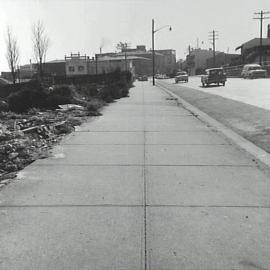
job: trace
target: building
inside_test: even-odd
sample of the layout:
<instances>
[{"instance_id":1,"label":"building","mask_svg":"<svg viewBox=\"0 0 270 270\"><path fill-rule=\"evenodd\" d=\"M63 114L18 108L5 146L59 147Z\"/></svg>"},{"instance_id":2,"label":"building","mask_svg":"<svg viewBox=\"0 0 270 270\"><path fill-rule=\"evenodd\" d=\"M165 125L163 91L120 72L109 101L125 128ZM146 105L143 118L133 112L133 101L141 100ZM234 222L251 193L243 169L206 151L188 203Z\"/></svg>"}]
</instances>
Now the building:
<instances>
[{"instance_id":1,"label":"building","mask_svg":"<svg viewBox=\"0 0 270 270\"><path fill-rule=\"evenodd\" d=\"M118 56L133 58L133 63L136 76L137 75L146 75L150 76L153 72L152 55L152 50L146 50L146 45L137 45L136 48L128 48L122 49L122 51L117 53L113 53L97 54L96 57L98 59L105 56L109 56L113 57ZM170 75L175 71L176 67L176 55L175 50L168 49L166 50L155 50L155 73L165 74Z\"/></svg>"},{"instance_id":2,"label":"building","mask_svg":"<svg viewBox=\"0 0 270 270\"><path fill-rule=\"evenodd\" d=\"M66 61L62 59L63 60L57 60L49 61L45 63L44 64L44 71L45 75L50 75L48 76L55 75L60 75L62 76L66 74Z\"/></svg>"},{"instance_id":3,"label":"building","mask_svg":"<svg viewBox=\"0 0 270 270\"><path fill-rule=\"evenodd\" d=\"M207 59L206 62L206 68L213 68L215 63L215 67L221 67L238 65L239 57L241 55L237 54L232 54L221 52L215 56L215 61L213 57Z\"/></svg>"},{"instance_id":4,"label":"building","mask_svg":"<svg viewBox=\"0 0 270 270\"><path fill-rule=\"evenodd\" d=\"M170 75L174 73L175 73L176 69L176 51L172 49L168 49L164 50L156 50L155 52L162 54L164 56L162 60L163 60L162 67L164 67L163 72L161 73L165 74Z\"/></svg>"},{"instance_id":5,"label":"building","mask_svg":"<svg viewBox=\"0 0 270 270\"><path fill-rule=\"evenodd\" d=\"M106 55L102 56L100 53L99 56L96 55L96 59L89 62L89 73L87 73L92 75L97 74L101 74L110 73L118 69L118 70L123 71L129 71L133 73L134 73L134 67L133 62L134 58L132 57L128 57L116 55L110 56L111 55Z\"/></svg>"},{"instance_id":6,"label":"building","mask_svg":"<svg viewBox=\"0 0 270 270\"><path fill-rule=\"evenodd\" d=\"M213 57L213 50L211 49L207 50L198 48L199 49L191 49L189 53L186 57L186 60L183 66L184 66L184 70L185 68L191 76L195 75L200 74L207 68L207 59ZM220 52L216 52L216 55L220 54L218 53Z\"/></svg>"},{"instance_id":7,"label":"building","mask_svg":"<svg viewBox=\"0 0 270 270\"><path fill-rule=\"evenodd\" d=\"M267 64L270 60L270 29L268 32L269 37L265 38L262 38L262 47L261 49L260 42L260 38L254 38L244 43L236 48L236 50L240 50L242 59L242 64L255 63L259 63L260 53L260 49L262 52L262 60L263 64Z\"/></svg>"},{"instance_id":8,"label":"building","mask_svg":"<svg viewBox=\"0 0 270 270\"><path fill-rule=\"evenodd\" d=\"M80 55L80 53L75 54L71 53L70 56L65 56L65 72L67 76L85 75L89 74L88 66L90 61L89 56L84 55Z\"/></svg>"}]
</instances>

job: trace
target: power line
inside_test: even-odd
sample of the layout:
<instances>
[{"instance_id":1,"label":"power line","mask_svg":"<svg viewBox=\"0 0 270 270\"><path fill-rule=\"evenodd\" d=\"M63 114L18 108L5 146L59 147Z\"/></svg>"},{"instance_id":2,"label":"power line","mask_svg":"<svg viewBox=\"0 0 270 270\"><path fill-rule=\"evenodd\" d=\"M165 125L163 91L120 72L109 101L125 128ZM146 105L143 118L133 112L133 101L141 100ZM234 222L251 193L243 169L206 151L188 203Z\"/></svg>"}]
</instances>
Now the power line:
<instances>
[{"instance_id":1,"label":"power line","mask_svg":"<svg viewBox=\"0 0 270 270\"><path fill-rule=\"evenodd\" d=\"M209 39L213 46L213 67L216 67L216 41L218 38L218 32L214 30L210 32L209 33Z\"/></svg>"},{"instance_id":2,"label":"power line","mask_svg":"<svg viewBox=\"0 0 270 270\"><path fill-rule=\"evenodd\" d=\"M263 20L268 19L270 19L270 17L264 17L264 15L269 14L270 14L270 12L266 12L263 11L259 12L255 12L254 15L259 15L259 17L256 17L252 19L260 20L260 41L259 58L259 62L261 66L262 64L262 53L263 55L262 48L262 34L263 24Z\"/></svg>"}]
</instances>

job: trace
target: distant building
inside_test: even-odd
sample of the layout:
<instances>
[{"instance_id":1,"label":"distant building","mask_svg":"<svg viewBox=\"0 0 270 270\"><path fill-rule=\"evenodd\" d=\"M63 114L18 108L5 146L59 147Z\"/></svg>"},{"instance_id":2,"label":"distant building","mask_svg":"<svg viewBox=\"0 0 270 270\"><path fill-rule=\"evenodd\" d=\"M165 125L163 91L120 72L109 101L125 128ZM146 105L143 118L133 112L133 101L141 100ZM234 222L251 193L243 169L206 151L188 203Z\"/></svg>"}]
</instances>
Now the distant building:
<instances>
[{"instance_id":1,"label":"distant building","mask_svg":"<svg viewBox=\"0 0 270 270\"><path fill-rule=\"evenodd\" d=\"M244 43L240 46L236 48L236 51L240 49L241 53L242 61L243 64L252 63L259 63L259 57L261 48L260 47L260 38L254 38ZM268 37L262 39L262 62L265 64L270 61L270 37ZM269 30L269 34L270 36L270 32Z\"/></svg>"},{"instance_id":2,"label":"distant building","mask_svg":"<svg viewBox=\"0 0 270 270\"><path fill-rule=\"evenodd\" d=\"M146 50L146 45L139 45L134 48L129 48L123 49L121 52L115 53L96 54L97 58L108 56L114 56L134 57L133 62L136 75L146 75L150 76L153 72L152 55L152 50ZM155 73L166 74L168 75L172 74L176 67L176 55L175 50L169 49L165 50L155 50Z\"/></svg>"},{"instance_id":3,"label":"distant building","mask_svg":"<svg viewBox=\"0 0 270 270\"><path fill-rule=\"evenodd\" d=\"M134 58L130 57L121 56L115 55L111 56L107 55L103 56L100 53L99 56L96 55L96 59L89 62L89 74L93 75L96 74L101 74L110 73L118 69L118 70L123 71L129 71L133 73L134 73L134 67L133 62Z\"/></svg>"},{"instance_id":4,"label":"distant building","mask_svg":"<svg viewBox=\"0 0 270 270\"><path fill-rule=\"evenodd\" d=\"M238 65L239 61L240 54L232 54L221 52L215 56L215 62L213 57L207 59L206 62L206 68L213 68L214 66L214 61L215 63L215 67L221 67Z\"/></svg>"},{"instance_id":5,"label":"distant building","mask_svg":"<svg viewBox=\"0 0 270 270\"><path fill-rule=\"evenodd\" d=\"M164 71L162 73L166 74L168 75L173 74L176 69L176 51L172 49L168 49L164 50L157 50L155 51L163 55L163 61L162 66L164 67Z\"/></svg>"},{"instance_id":6,"label":"distant building","mask_svg":"<svg viewBox=\"0 0 270 270\"><path fill-rule=\"evenodd\" d=\"M89 62L89 56L84 55L80 55L80 53L74 54L70 53L72 54L69 56L65 56L65 72L67 76L85 75L89 74L88 68Z\"/></svg>"},{"instance_id":7,"label":"distant building","mask_svg":"<svg viewBox=\"0 0 270 270\"><path fill-rule=\"evenodd\" d=\"M62 76L66 74L66 61L64 60L52 60L54 61L49 61L45 63L44 64L44 71L45 75L60 75Z\"/></svg>"},{"instance_id":8,"label":"distant building","mask_svg":"<svg viewBox=\"0 0 270 270\"><path fill-rule=\"evenodd\" d=\"M186 60L184 65L184 69L185 69L188 71L189 75L194 75L201 74L207 67L207 59L213 57L213 53L212 49L207 50L198 48L199 49L192 49L186 57ZM219 52L216 52L216 54L217 56Z\"/></svg>"}]
</instances>

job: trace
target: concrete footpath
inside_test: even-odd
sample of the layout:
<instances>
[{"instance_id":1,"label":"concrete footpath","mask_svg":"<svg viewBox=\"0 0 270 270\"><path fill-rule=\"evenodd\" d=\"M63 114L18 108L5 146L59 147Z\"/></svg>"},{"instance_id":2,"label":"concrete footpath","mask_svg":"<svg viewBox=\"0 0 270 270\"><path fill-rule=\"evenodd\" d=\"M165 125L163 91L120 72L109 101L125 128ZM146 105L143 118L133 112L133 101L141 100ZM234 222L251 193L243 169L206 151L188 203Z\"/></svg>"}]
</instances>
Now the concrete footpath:
<instances>
[{"instance_id":1,"label":"concrete footpath","mask_svg":"<svg viewBox=\"0 0 270 270\"><path fill-rule=\"evenodd\" d=\"M23 170L17 179L0 191L0 270L86 270L116 269L142 270L219 269L270 269L270 179L258 169L250 156L233 145L223 136L179 106L163 91L147 82L137 82L136 87L132 88L130 98L121 99L105 108L102 116L90 120L54 148L52 157L37 161Z\"/></svg>"}]
</instances>

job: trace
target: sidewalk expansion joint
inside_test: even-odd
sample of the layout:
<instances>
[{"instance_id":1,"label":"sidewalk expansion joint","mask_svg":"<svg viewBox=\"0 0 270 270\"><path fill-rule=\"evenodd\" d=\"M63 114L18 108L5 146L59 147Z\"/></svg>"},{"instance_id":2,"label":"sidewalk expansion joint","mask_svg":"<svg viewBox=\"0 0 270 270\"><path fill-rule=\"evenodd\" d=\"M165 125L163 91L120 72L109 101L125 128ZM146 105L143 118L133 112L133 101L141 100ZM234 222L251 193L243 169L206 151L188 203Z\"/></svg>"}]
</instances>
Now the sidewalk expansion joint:
<instances>
[{"instance_id":1,"label":"sidewalk expansion joint","mask_svg":"<svg viewBox=\"0 0 270 270\"><path fill-rule=\"evenodd\" d=\"M52 164L54 163L48 164L33 164L32 167L52 167L62 165L60 166L85 167L134 167L256 167L256 164L252 165L246 164L200 164L144 164L95 164L74 164L64 163Z\"/></svg>"},{"instance_id":2,"label":"sidewalk expansion joint","mask_svg":"<svg viewBox=\"0 0 270 270\"><path fill-rule=\"evenodd\" d=\"M76 146L78 145L83 146L121 146L125 146L132 145L130 146L143 145L147 145L145 146L151 145L170 146L170 145L195 146L215 146L224 145L228 146L233 144L227 143L208 143L210 144L204 143L145 143L147 144L139 143L124 143L112 144L108 143L98 144L94 144L76 143L61 143L61 145Z\"/></svg>"},{"instance_id":3,"label":"sidewalk expansion joint","mask_svg":"<svg viewBox=\"0 0 270 270\"><path fill-rule=\"evenodd\" d=\"M6 205L2 204L1 206L0 204L0 209L9 208L103 208L101 207L108 208L140 208L144 209L149 208L243 208L270 209L270 205L215 205L199 205L193 204L189 205L181 204L62 204L40 205L15 205L17 204L11 205Z\"/></svg>"}]
</instances>

